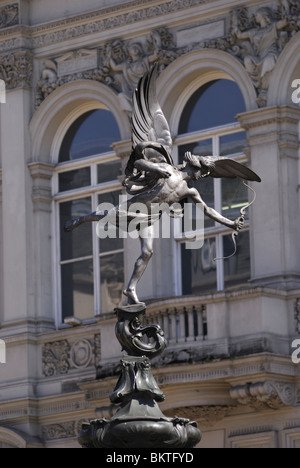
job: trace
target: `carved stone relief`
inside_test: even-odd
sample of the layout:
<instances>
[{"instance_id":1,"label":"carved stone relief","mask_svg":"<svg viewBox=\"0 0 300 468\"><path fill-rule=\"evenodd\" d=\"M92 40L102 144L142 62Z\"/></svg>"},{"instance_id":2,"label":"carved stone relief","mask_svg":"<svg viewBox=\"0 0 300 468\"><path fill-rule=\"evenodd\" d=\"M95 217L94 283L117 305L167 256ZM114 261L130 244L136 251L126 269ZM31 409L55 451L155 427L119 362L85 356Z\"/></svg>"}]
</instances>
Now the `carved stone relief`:
<instances>
[{"instance_id":1,"label":"carved stone relief","mask_svg":"<svg viewBox=\"0 0 300 468\"><path fill-rule=\"evenodd\" d=\"M256 409L257 410L262 410L267 408L278 409L283 406L295 406L295 390L293 386L284 382L266 381L264 382L258 382L235 386L230 391L230 395L233 399L238 401L241 405L247 405Z\"/></svg>"},{"instance_id":2,"label":"carved stone relief","mask_svg":"<svg viewBox=\"0 0 300 468\"><path fill-rule=\"evenodd\" d=\"M295 329L299 334L300 332L300 298L297 298L294 304L294 317L296 322L296 326Z\"/></svg>"},{"instance_id":3,"label":"carved stone relief","mask_svg":"<svg viewBox=\"0 0 300 468\"><path fill-rule=\"evenodd\" d=\"M86 420L82 420L58 423L47 425L42 426L43 439L49 441L59 439L59 440L64 439L70 439L77 438L81 429L83 423L87 422Z\"/></svg>"},{"instance_id":4,"label":"carved stone relief","mask_svg":"<svg viewBox=\"0 0 300 468\"><path fill-rule=\"evenodd\" d=\"M182 407L165 411L166 416L171 416L175 413L177 417L186 418L197 421L201 421L201 423L209 427L212 427L226 417L231 412L234 407L230 406L222 405L201 405L203 406L198 406Z\"/></svg>"},{"instance_id":5,"label":"carved stone relief","mask_svg":"<svg viewBox=\"0 0 300 468\"><path fill-rule=\"evenodd\" d=\"M33 71L32 60L32 54L27 51L20 51L12 54L5 55L0 57L0 79L3 79L5 83L6 89L12 89L22 87L32 87L32 75Z\"/></svg>"},{"instance_id":6,"label":"carved stone relief","mask_svg":"<svg viewBox=\"0 0 300 468\"><path fill-rule=\"evenodd\" d=\"M93 340L87 339L79 339L72 344L70 344L68 340L60 340L53 342L46 343L43 347L42 354L42 360L43 374L47 377L61 374L67 374L71 368L82 369L94 364L100 359L100 334L96 334Z\"/></svg>"},{"instance_id":7,"label":"carved stone relief","mask_svg":"<svg viewBox=\"0 0 300 468\"><path fill-rule=\"evenodd\" d=\"M189 29L177 31L171 31L166 28L154 29L148 37L125 41L121 38L117 38L106 43L101 49L85 50L85 56L80 55L81 51L74 51L64 56L45 61L41 77L37 85L36 106L38 107L51 92L63 84L80 79L96 80L107 85L117 92L123 110L131 113L131 95L139 79L154 61L159 62L161 70L177 58L193 50L199 50L207 48L222 50L234 56L242 63L251 79L256 90L258 105L263 108L266 104L266 97L271 75L280 54L289 41L300 29L300 4L292 0L280 0L276 7L242 8L233 10L227 18L202 25L192 25ZM99 54L99 65L91 68L96 62L96 54ZM191 32L197 32L191 36L198 38L194 42L189 39ZM64 73L60 72L64 66ZM208 36L207 30L211 31Z\"/></svg>"},{"instance_id":8,"label":"carved stone relief","mask_svg":"<svg viewBox=\"0 0 300 468\"><path fill-rule=\"evenodd\" d=\"M13 3L15 4L11 4L0 7L0 29L2 29L13 26L17 25L19 21L19 8L18 3Z\"/></svg>"},{"instance_id":9,"label":"carved stone relief","mask_svg":"<svg viewBox=\"0 0 300 468\"><path fill-rule=\"evenodd\" d=\"M277 62L278 58L285 46L294 34L299 30L300 25L299 12L300 14L299 4L296 12L294 2L285 0L279 2L279 6L276 10L269 7L261 7L250 13L248 9L244 8L233 11L231 15L231 26L230 35L228 38L229 45L228 52L234 55L242 62L254 85L257 91L258 97L257 104L261 107L266 106L266 96L270 80L270 76Z\"/></svg>"},{"instance_id":10,"label":"carved stone relief","mask_svg":"<svg viewBox=\"0 0 300 468\"><path fill-rule=\"evenodd\" d=\"M43 371L44 375L48 377L57 374L64 374L68 373L70 367L69 358L70 346L67 340L54 341L56 342L47 343L44 345L42 353L43 363Z\"/></svg>"},{"instance_id":11,"label":"carved stone relief","mask_svg":"<svg viewBox=\"0 0 300 468\"><path fill-rule=\"evenodd\" d=\"M165 27L153 31L145 40L125 41L121 39L115 39L106 43L101 49L90 49L81 50L45 61L40 80L37 84L36 104L37 108L49 94L64 84L81 79L85 79L102 82L112 88L118 95L123 110L131 112L131 97L132 91L136 86L140 77L149 69L154 61L158 62L162 68L177 57L173 35ZM72 73L67 73L66 64L70 70L77 70ZM99 55L99 67L95 65ZM65 71L61 72L62 63Z\"/></svg>"}]
</instances>

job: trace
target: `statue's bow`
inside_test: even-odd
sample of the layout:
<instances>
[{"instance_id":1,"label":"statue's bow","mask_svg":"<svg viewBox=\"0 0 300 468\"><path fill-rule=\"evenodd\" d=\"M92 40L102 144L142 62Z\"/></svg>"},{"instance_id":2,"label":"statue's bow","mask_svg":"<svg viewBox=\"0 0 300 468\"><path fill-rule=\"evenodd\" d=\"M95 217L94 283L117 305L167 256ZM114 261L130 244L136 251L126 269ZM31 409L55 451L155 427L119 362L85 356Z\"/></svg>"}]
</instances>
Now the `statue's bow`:
<instances>
[{"instance_id":1,"label":"statue's bow","mask_svg":"<svg viewBox=\"0 0 300 468\"><path fill-rule=\"evenodd\" d=\"M249 189L253 192L254 196L252 200L253 201L251 201L240 209L240 217L243 221L245 220L246 210L247 209L255 202L256 198L256 194L255 190L245 183L245 181L243 181L243 184ZM236 254L237 249L237 245L236 238L239 233L239 231L233 231L232 236L232 240L234 245L234 249L233 253L228 256L224 257L220 257L213 259L215 260L228 259L232 257Z\"/></svg>"}]
</instances>

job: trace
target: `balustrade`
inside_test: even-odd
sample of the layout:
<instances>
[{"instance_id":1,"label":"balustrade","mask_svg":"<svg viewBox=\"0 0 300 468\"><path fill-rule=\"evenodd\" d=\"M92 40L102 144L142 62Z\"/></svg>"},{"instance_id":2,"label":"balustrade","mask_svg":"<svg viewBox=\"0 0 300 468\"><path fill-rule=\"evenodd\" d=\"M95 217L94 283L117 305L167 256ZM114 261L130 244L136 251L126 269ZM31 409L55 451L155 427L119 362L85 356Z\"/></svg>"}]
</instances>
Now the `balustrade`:
<instances>
[{"instance_id":1,"label":"balustrade","mask_svg":"<svg viewBox=\"0 0 300 468\"><path fill-rule=\"evenodd\" d=\"M155 312L147 311L144 321L144 325L157 324L162 328L169 343L169 344L182 343L205 340L208 332L207 328L206 305L193 305L191 306L184 306L165 308Z\"/></svg>"}]
</instances>

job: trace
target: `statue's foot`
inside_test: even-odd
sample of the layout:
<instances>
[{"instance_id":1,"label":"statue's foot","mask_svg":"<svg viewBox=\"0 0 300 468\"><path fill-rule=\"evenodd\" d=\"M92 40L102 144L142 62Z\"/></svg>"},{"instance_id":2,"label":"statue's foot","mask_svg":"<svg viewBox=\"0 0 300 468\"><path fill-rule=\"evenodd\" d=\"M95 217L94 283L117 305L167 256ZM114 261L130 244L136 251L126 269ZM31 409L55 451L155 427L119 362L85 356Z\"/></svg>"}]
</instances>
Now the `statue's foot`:
<instances>
[{"instance_id":1,"label":"statue's foot","mask_svg":"<svg viewBox=\"0 0 300 468\"><path fill-rule=\"evenodd\" d=\"M69 220L65 222L64 227L64 231L67 232L71 232L75 229L80 225L80 218L74 218L76 219Z\"/></svg>"},{"instance_id":2,"label":"statue's foot","mask_svg":"<svg viewBox=\"0 0 300 468\"><path fill-rule=\"evenodd\" d=\"M144 305L146 304L140 301L139 301L138 297L134 288L128 288L124 290L123 293L129 300L129 304L140 304Z\"/></svg>"}]
</instances>

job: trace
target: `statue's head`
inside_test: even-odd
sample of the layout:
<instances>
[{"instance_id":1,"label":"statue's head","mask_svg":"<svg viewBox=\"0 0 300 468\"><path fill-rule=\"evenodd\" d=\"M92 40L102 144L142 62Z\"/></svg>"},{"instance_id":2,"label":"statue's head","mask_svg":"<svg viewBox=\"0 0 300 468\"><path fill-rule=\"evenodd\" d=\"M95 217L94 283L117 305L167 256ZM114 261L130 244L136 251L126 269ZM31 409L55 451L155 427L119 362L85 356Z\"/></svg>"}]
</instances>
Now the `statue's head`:
<instances>
[{"instance_id":1,"label":"statue's head","mask_svg":"<svg viewBox=\"0 0 300 468\"><path fill-rule=\"evenodd\" d=\"M273 20L273 16L272 11L269 7L262 7L257 10L255 17L257 22L262 26L264 25L262 24L271 24Z\"/></svg>"},{"instance_id":2,"label":"statue's head","mask_svg":"<svg viewBox=\"0 0 300 468\"><path fill-rule=\"evenodd\" d=\"M208 157L204 158L200 156L193 155L189 152L186 152L184 156L184 167L192 179L195 180L209 176L213 168L214 168L214 164L213 160Z\"/></svg>"},{"instance_id":3,"label":"statue's head","mask_svg":"<svg viewBox=\"0 0 300 468\"><path fill-rule=\"evenodd\" d=\"M128 52L131 58L134 58L142 56L143 52L143 50L140 44L136 43L131 43L128 48Z\"/></svg>"}]
</instances>

